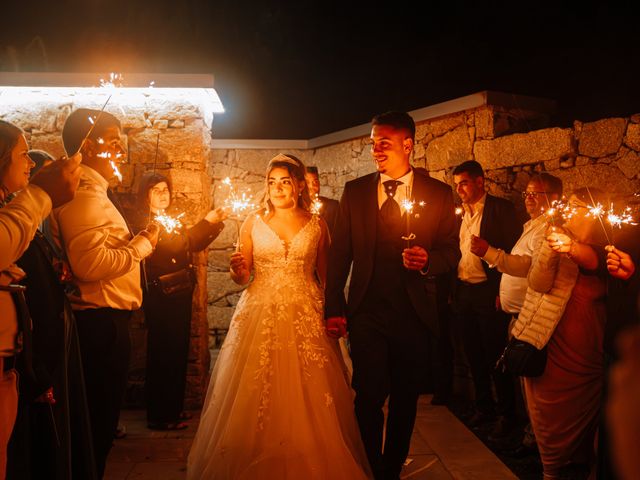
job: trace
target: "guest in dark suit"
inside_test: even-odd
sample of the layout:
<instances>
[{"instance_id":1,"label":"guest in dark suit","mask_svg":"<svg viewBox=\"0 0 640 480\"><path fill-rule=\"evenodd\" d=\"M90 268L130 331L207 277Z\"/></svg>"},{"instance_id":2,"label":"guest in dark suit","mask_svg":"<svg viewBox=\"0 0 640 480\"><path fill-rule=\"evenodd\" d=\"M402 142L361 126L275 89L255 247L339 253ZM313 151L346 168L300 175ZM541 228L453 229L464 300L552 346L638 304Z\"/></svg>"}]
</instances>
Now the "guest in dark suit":
<instances>
[{"instance_id":1,"label":"guest in dark suit","mask_svg":"<svg viewBox=\"0 0 640 480\"><path fill-rule=\"evenodd\" d=\"M430 336L438 334L438 317L436 293L436 277L455 268L459 255L452 191L447 185L411 168L409 159L414 146L415 126L412 118L404 112L388 112L374 118L371 132L372 152L378 171L347 183L340 202L340 209L329 256L325 312L328 334L337 337L349 332L353 365L353 386L356 392L355 410L368 458L376 479L398 479L409 448L421 382L427 362ZM383 406L388 397L389 407L384 448L382 443L384 422ZM414 200L414 211L401 213L402 200ZM351 268L352 272L347 302L343 292Z\"/></svg>"},{"instance_id":2,"label":"guest in dark suit","mask_svg":"<svg viewBox=\"0 0 640 480\"><path fill-rule=\"evenodd\" d=\"M453 172L456 191L462 201L464 210L459 234L461 257L458 267L453 306L457 330L461 338L472 375L475 392L475 411L469 422L470 426L477 426L481 423L495 420L496 409L499 416L499 423L494 426L494 433L501 434L512 426L515 418L515 402L513 380L508 374L497 371L494 367L507 342L509 318L498 314L497 302L501 273L484 262L471 251L472 243L480 237L496 248L509 252L521 234L522 227L512 202L489 194L485 190L483 169L477 161L467 161L457 166ZM492 378L495 385L497 405L492 396Z\"/></svg>"},{"instance_id":3,"label":"guest in dark suit","mask_svg":"<svg viewBox=\"0 0 640 480\"><path fill-rule=\"evenodd\" d=\"M322 205L318 208L320 216L326 221L330 234L333 235L336 221L339 209L339 201L325 197L320 195L320 185L318 169L316 166L307 166L306 169L305 180L310 196L312 200L318 200Z\"/></svg>"}]
</instances>

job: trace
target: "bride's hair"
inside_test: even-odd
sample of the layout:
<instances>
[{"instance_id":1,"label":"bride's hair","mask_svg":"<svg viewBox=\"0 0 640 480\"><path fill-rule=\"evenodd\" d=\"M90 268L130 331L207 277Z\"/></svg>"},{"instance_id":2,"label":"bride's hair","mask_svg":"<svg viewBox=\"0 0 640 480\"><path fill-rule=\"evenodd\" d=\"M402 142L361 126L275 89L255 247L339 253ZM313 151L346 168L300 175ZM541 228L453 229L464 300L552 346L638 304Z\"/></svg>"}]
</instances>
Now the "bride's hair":
<instances>
[{"instance_id":1,"label":"bride's hair","mask_svg":"<svg viewBox=\"0 0 640 480\"><path fill-rule=\"evenodd\" d=\"M268 195L269 190L268 183L269 173L275 168L284 168L288 171L292 178L298 181L305 182L305 175L306 169L302 161L293 155L287 154L279 154L270 160L265 177L265 181L266 185L264 201L264 208L263 213L267 214L274 211L274 207ZM299 193L298 207L303 209L309 211L312 203L308 188L303 188ZM297 184L293 184L296 191L298 188Z\"/></svg>"}]
</instances>

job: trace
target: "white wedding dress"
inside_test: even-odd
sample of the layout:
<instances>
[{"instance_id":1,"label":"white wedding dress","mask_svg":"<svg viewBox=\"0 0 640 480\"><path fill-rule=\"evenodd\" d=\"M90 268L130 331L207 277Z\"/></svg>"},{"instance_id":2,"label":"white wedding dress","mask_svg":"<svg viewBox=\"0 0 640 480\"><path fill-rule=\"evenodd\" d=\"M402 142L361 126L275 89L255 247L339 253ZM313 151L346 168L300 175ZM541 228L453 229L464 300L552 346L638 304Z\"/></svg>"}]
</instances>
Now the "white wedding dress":
<instances>
[{"instance_id":1,"label":"white wedding dress","mask_svg":"<svg viewBox=\"0 0 640 480\"><path fill-rule=\"evenodd\" d=\"M317 248L321 232L318 216L313 216L288 245L258 216L252 227L254 279L242 295L213 371L200 422L188 460L187 478L191 480L258 480L367 479L371 475L355 418L352 391L349 387L345 365L337 342L326 336L323 318L323 293L315 277Z\"/></svg>"}]
</instances>

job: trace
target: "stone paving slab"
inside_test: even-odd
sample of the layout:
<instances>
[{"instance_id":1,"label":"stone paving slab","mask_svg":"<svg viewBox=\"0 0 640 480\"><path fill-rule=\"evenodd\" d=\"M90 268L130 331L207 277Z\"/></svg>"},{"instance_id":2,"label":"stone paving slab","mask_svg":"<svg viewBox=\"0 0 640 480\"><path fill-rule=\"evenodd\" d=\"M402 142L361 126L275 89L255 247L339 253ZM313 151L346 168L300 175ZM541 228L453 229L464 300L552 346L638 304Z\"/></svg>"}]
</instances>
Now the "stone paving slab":
<instances>
[{"instance_id":1,"label":"stone paving slab","mask_svg":"<svg viewBox=\"0 0 640 480\"><path fill-rule=\"evenodd\" d=\"M446 408L429 405L430 395L420 397L417 418L407 464L403 470L401 478L411 480L503 480L517 479L512 472ZM121 421L127 427L127 437L116 441L109 458L105 480L180 480L186 479L186 459L193 440L200 416L194 411L194 418L188 422L189 428L181 431L167 432L152 431L146 428L145 412L141 410L127 410L122 412Z\"/></svg>"}]
</instances>

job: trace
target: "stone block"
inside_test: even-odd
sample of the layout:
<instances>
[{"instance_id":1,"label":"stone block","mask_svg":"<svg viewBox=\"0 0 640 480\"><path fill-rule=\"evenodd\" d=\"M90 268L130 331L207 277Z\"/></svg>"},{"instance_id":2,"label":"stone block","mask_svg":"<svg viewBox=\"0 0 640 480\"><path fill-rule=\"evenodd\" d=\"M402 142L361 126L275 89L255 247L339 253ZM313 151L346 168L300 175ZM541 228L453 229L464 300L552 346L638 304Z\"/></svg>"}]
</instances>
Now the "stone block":
<instances>
[{"instance_id":1,"label":"stone block","mask_svg":"<svg viewBox=\"0 0 640 480\"><path fill-rule=\"evenodd\" d=\"M635 123L628 124L626 133L624 139L624 144L635 151L640 152L640 124Z\"/></svg>"},{"instance_id":2,"label":"stone block","mask_svg":"<svg viewBox=\"0 0 640 480\"><path fill-rule=\"evenodd\" d=\"M551 128L520 134L515 134L490 140L480 140L475 142L474 149L475 159L486 168L498 168L537 163L564 157L573 154L573 133L571 129Z\"/></svg>"},{"instance_id":3,"label":"stone block","mask_svg":"<svg viewBox=\"0 0 640 480\"><path fill-rule=\"evenodd\" d=\"M493 110L487 107L479 108L473 112L474 118L474 122L476 129L476 138L481 139L492 139L495 135L495 131L493 127Z\"/></svg>"},{"instance_id":4,"label":"stone block","mask_svg":"<svg viewBox=\"0 0 640 480\"><path fill-rule=\"evenodd\" d=\"M414 145L413 158L416 159L424 158L425 156L425 146L419 143Z\"/></svg>"},{"instance_id":5,"label":"stone block","mask_svg":"<svg viewBox=\"0 0 640 480\"><path fill-rule=\"evenodd\" d=\"M620 171L624 174L626 178L630 179L636 177L640 174L640 155L635 151L629 150L624 156L617 160L616 165Z\"/></svg>"},{"instance_id":6,"label":"stone block","mask_svg":"<svg viewBox=\"0 0 640 480\"><path fill-rule=\"evenodd\" d=\"M608 165L604 164L592 164L579 167L559 170L553 173L564 181L564 191L568 193L577 188L586 186L599 188L607 192L615 192L619 194L626 194L636 192L640 187L640 180L635 180L629 181L623 172L616 166L612 164Z\"/></svg>"},{"instance_id":7,"label":"stone block","mask_svg":"<svg viewBox=\"0 0 640 480\"><path fill-rule=\"evenodd\" d=\"M208 270L211 271L228 272L229 270L230 255L233 253L234 249L215 249L211 248L208 253Z\"/></svg>"},{"instance_id":8,"label":"stone block","mask_svg":"<svg viewBox=\"0 0 640 480\"><path fill-rule=\"evenodd\" d=\"M238 285L231 280L229 272L208 272L207 277L207 281L209 296L208 303L213 303L222 298L228 295L242 291L244 287Z\"/></svg>"},{"instance_id":9,"label":"stone block","mask_svg":"<svg viewBox=\"0 0 640 480\"><path fill-rule=\"evenodd\" d=\"M344 171L345 166L353 166L364 153L371 150L366 146L357 150L352 149L352 141L342 143L328 146L316 149L309 160L310 164L316 165L320 171ZM355 157L351 156L353 152L357 155Z\"/></svg>"},{"instance_id":10,"label":"stone block","mask_svg":"<svg viewBox=\"0 0 640 480\"><path fill-rule=\"evenodd\" d=\"M466 126L464 125L449 132L442 136L431 141L427 147L426 152L427 165L430 170L440 170L455 166L465 161L473 158L472 145Z\"/></svg>"},{"instance_id":11,"label":"stone block","mask_svg":"<svg viewBox=\"0 0 640 480\"><path fill-rule=\"evenodd\" d=\"M603 157L615 153L621 147L627 121L623 118L611 118L583 124L578 144L578 152L582 155L588 156L594 158Z\"/></svg>"},{"instance_id":12,"label":"stone block","mask_svg":"<svg viewBox=\"0 0 640 480\"><path fill-rule=\"evenodd\" d=\"M169 121L168 126L170 128L184 128L185 126L185 121L180 119L176 120L173 120Z\"/></svg>"},{"instance_id":13,"label":"stone block","mask_svg":"<svg viewBox=\"0 0 640 480\"><path fill-rule=\"evenodd\" d=\"M436 171L430 171L429 173L432 178L436 179L445 183L448 183L449 179L447 175L447 171L445 170L438 170Z\"/></svg>"},{"instance_id":14,"label":"stone block","mask_svg":"<svg viewBox=\"0 0 640 480\"><path fill-rule=\"evenodd\" d=\"M576 161L573 157L569 157L564 159L560 161L560 168L564 169L574 167ZM584 161L586 162L583 164L588 164L588 159L585 161L585 157L582 157L583 161Z\"/></svg>"},{"instance_id":15,"label":"stone block","mask_svg":"<svg viewBox=\"0 0 640 480\"><path fill-rule=\"evenodd\" d=\"M552 159L554 160L545 161L544 163L544 167L546 171L552 171L557 169L560 168L560 159Z\"/></svg>"},{"instance_id":16,"label":"stone block","mask_svg":"<svg viewBox=\"0 0 640 480\"><path fill-rule=\"evenodd\" d=\"M466 121L464 113L458 113L432 120L428 120L427 122L429 126L428 133L431 133L435 137L439 137L450 131L466 126Z\"/></svg>"},{"instance_id":17,"label":"stone block","mask_svg":"<svg viewBox=\"0 0 640 480\"><path fill-rule=\"evenodd\" d=\"M32 149L38 149L43 150L50 154L55 158L58 158L65 154L65 152L60 133L50 134L43 133L41 134L31 134L29 141L29 147Z\"/></svg>"},{"instance_id":18,"label":"stone block","mask_svg":"<svg viewBox=\"0 0 640 480\"><path fill-rule=\"evenodd\" d=\"M153 121L153 128L156 129L167 129L169 125L169 121L166 119L157 119Z\"/></svg>"},{"instance_id":19,"label":"stone block","mask_svg":"<svg viewBox=\"0 0 640 480\"><path fill-rule=\"evenodd\" d=\"M207 316L209 328L228 328L235 309L234 307L224 307L208 306Z\"/></svg>"},{"instance_id":20,"label":"stone block","mask_svg":"<svg viewBox=\"0 0 640 480\"><path fill-rule=\"evenodd\" d=\"M590 157L578 156L575 160L574 162L568 162L563 165L565 168L573 166L581 166L588 165L592 163Z\"/></svg>"},{"instance_id":21,"label":"stone block","mask_svg":"<svg viewBox=\"0 0 640 480\"><path fill-rule=\"evenodd\" d=\"M179 169L171 169L169 176L172 182L174 191L178 192L193 193L202 193L204 190L204 186L206 179L202 172Z\"/></svg>"},{"instance_id":22,"label":"stone block","mask_svg":"<svg viewBox=\"0 0 640 480\"><path fill-rule=\"evenodd\" d=\"M513 190L521 192L526 190L527 185L533 176L527 172L521 171L517 173L516 172L514 181L512 183L511 187Z\"/></svg>"},{"instance_id":23,"label":"stone block","mask_svg":"<svg viewBox=\"0 0 640 480\"><path fill-rule=\"evenodd\" d=\"M246 150L238 150L236 153L236 158L231 161L230 164L246 172L264 176L268 164L271 159L279 153L277 150L254 150L248 149Z\"/></svg>"}]
</instances>

